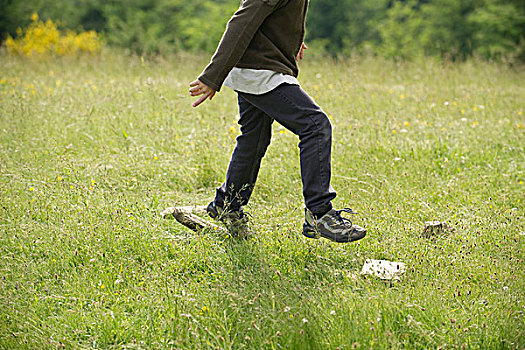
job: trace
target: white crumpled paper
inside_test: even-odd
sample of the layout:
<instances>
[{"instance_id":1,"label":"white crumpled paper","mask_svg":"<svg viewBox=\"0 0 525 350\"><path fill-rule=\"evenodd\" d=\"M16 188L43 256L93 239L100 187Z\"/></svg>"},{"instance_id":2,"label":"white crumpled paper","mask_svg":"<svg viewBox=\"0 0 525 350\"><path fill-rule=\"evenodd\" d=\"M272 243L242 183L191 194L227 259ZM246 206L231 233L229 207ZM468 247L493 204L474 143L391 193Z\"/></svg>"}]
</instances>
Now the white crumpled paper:
<instances>
[{"instance_id":1,"label":"white crumpled paper","mask_svg":"<svg viewBox=\"0 0 525 350\"><path fill-rule=\"evenodd\" d=\"M395 262L384 260L367 259L364 264L361 272L362 276L367 274L378 277L385 280L399 280L401 275L405 272L406 268L406 264L399 262Z\"/></svg>"}]
</instances>

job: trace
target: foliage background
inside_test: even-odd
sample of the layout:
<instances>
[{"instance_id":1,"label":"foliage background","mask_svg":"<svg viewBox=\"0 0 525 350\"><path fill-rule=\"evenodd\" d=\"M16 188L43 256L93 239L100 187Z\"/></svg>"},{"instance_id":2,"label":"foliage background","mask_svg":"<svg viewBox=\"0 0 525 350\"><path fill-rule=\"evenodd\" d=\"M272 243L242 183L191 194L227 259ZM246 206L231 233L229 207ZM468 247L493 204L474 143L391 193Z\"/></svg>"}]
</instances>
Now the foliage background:
<instances>
[{"instance_id":1,"label":"foliage background","mask_svg":"<svg viewBox=\"0 0 525 350\"><path fill-rule=\"evenodd\" d=\"M369 54L397 58L409 59L415 56L435 56L453 60L464 59L473 55L488 59L525 60L525 2L518 0L404 0L400 1L384 0L312 0L309 11L307 40L315 51L334 55ZM3 40L8 34L15 36L17 27L26 27L30 22L30 16L35 11L44 19L58 20L65 29L95 30L103 35L109 44L125 48L140 54L167 53L177 51L212 52L216 47L227 21L239 5L239 0L132 0L128 1L116 0L56 0L0 0L0 35Z\"/></svg>"}]
</instances>

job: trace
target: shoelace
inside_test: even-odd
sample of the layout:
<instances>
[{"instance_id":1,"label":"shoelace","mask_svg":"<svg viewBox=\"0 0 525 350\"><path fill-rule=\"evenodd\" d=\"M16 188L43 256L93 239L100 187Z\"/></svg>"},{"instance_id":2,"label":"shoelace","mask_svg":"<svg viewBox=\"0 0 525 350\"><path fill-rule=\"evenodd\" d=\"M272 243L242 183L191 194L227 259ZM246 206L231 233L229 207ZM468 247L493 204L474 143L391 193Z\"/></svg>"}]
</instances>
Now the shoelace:
<instances>
[{"instance_id":1,"label":"shoelace","mask_svg":"<svg viewBox=\"0 0 525 350\"><path fill-rule=\"evenodd\" d=\"M341 213L344 212L351 214L358 214L350 208L344 208L340 210L336 210L336 215L337 219L345 225L349 225L349 227L352 227L353 224L352 224L351 220L342 216Z\"/></svg>"}]
</instances>

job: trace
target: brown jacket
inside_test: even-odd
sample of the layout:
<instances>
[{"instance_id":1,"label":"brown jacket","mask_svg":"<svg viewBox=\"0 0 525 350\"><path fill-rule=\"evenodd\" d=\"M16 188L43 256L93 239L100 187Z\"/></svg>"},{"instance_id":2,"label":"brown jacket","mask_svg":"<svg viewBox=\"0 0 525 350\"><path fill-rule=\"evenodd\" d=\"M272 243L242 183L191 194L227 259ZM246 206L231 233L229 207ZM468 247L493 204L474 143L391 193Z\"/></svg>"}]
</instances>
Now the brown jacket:
<instances>
[{"instance_id":1,"label":"brown jacket","mask_svg":"<svg viewBox=\"0 0 525 350\"><path fill-rule=\"evenodd\" d=\"M257 69L266 69L297 77L298 73L296 57L301 47L304 38L306 13L308 5L308 0L243 0L240 7L229 21L225 32L217 49L210 62L198 79L214 90L219 91L223 82L233 67Z\"/></svg>"}]
</instances>

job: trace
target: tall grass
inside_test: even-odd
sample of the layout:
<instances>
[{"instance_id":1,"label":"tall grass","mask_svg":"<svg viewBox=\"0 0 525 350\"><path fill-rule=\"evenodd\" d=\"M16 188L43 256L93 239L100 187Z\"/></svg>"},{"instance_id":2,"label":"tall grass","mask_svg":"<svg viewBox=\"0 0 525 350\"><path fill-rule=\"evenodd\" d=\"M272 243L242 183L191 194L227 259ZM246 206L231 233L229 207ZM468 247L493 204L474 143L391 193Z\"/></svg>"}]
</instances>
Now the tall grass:
<instances>
[{"instance_id":1,"label":"tall grass","mask_svg":"<svg viewBox=\"0 0 525 350\"><path fill-rule=\"evenodd\" d=\"M174 222L160 218L159 211L173 205L207 204L222 181L238 130L236 96L225 88L211 101L194 110L186 89L207 62L207 57L181 56L150 60L107 53L100 57L36 61L0 55L0 270L0 348L9 349L85 348L264 349L318 349L523 348L525 341L524 310L525 116L524 70L477 62L450 65L424 61L413 63L395 63L372 58L343 61L316 60L302 63L300 82L330 116L334 129L333 160L333 185L338 192L336 207L350 206L359 212L354 221L370 230L365 240L343 246L323 240L313 241L302 236L303 204L296 137L277 124L253 197L248 207L257 236L244 242L212 232L197 235ZM399 282L390 283L358 274L366 258L387 259L407 263L408 271ZM426 220L446 221L455 229L450 234L429 239L420 236Z\"/></svg>"}]
</instances>

